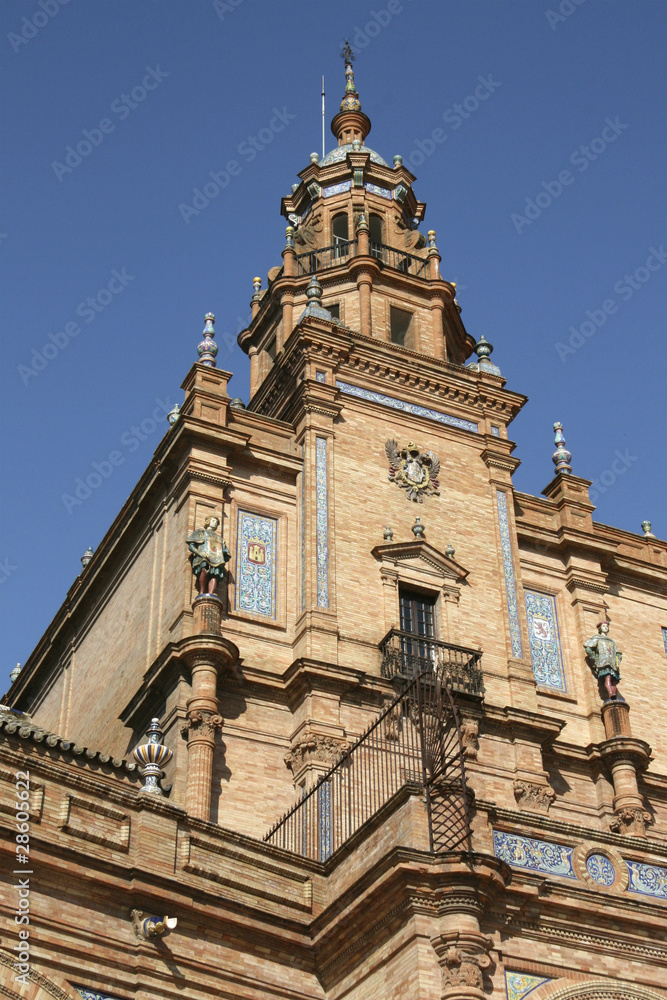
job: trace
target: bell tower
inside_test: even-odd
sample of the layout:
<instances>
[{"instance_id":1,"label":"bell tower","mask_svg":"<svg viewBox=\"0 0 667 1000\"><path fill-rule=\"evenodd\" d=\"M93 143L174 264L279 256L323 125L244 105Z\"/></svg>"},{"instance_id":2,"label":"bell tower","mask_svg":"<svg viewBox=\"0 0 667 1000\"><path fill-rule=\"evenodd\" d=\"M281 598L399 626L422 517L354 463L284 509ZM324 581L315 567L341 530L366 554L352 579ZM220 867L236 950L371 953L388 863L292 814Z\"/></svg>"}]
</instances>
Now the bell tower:
<instances>
[{"instance_id":1,"label":"bell tower","mask_svg":"<svg viewBox=\"0 0 667 1000\"><path fill-rule=\"evenodd\" d=\"M306 289L315 274L321 287L321 306L336 324L366 339L394 345L416 354L462 366L475 345L462 323L454 284L442 278L435 231L421 232L426 206L416 198L413 188L415 177L396 155L391 166L365 142L371 130L371 121L364 113L355 83L350 46L346 44L341 54L345 60L345 92L330 128L339 144L321 160L315 152L288 197L282 199L281 211L288 222L282 267L270 270L267 290L262 290L259 277L255 279L251 326L240 334L239 342L251 359L251 409L263 409L267 380L308 301Z\"/></svg>"}]
</instances>

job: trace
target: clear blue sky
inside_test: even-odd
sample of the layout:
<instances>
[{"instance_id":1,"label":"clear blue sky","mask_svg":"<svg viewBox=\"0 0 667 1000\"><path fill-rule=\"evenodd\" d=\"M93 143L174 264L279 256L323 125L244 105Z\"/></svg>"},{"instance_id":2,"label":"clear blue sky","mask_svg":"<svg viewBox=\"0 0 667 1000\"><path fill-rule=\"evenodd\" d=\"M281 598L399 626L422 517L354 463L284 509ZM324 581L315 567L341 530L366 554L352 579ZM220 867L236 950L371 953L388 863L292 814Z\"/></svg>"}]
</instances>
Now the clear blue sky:
<instances>
[{"instance_id":1,"label":"clear blue sky","mask_svg":"<svg viewBox=\"0 0 667 1000\"><path fill-rule=\"evenodd\" d=\"M285 231L278 204L321 141L320 79L327 76L327 149L333 145L328 123L343 93L340 43L346 35L358 51L355 69L363 107L374 125L368 143L389 161L396 152L415 168L417 196L428 203L425 229L436 229L444 276L457 282L467 329L490 340L508 385L531 399L511 429L522 465L514 479L517 488L538 494L552 477L553 420L562 420L576 473L599 482L597 520L634 531L649 517L659 537L667 533L665 511L664 334L667 227L665 223L664 98L665 4L646 0L375 1L177 0L3 0L0 10L3 146L0 239L4 360L2 379L4 480L0 548L0 609L3 644L0 688L17 661L24 663L77 576L85 547L96 547L143 471L168 423L155 410L182 400L181 382L195 358L206 311L215 311L220 366L235 372L231 390L247 400L249 369L234 335L248 314L253 277L280 263ZM240 166L224 188L197 216L180 208L232 159ZM118 464L80 506L62 501L114 452Z\"/></svg>"}]
</instances>

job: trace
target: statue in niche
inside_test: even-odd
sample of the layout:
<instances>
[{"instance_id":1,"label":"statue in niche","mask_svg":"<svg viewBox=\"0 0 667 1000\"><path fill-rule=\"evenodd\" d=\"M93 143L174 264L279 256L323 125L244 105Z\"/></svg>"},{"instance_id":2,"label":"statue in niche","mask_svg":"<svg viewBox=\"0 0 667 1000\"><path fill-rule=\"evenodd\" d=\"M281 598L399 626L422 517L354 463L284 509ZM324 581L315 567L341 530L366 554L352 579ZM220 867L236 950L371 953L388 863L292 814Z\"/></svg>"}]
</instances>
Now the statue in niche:
<instances>
[{"instance_id":1,"label":"statue in niche","mask_svg":"<svg viewBox=\"0 0 667 1000\"><path fill-rule=\"evenodd\" d=\"M609 637L609 624L606 620L598 623L598 634L584 643L586 653L593 666L597 678L602 690L603 683L609 699L623 698L617 693L617 685L620 680L620 666L622 654L614 640Z\"/></svg>"},{"instance_id":2,"label":"statue in niche","mask_svg":"<svg viewBox=\"0 0 667 1000\"><path fill-rule=\"evenodd\" d=\"M196 579L199 594L215 594L218 580L223 579L226 569L226 564L231 557L228 547L217 530L220 525L220 519L215 515L211 515L206 518L203 528L197 529L190 534L186 541L191 554L190 559L193 573Z\"/></svg>"}]
</instances>

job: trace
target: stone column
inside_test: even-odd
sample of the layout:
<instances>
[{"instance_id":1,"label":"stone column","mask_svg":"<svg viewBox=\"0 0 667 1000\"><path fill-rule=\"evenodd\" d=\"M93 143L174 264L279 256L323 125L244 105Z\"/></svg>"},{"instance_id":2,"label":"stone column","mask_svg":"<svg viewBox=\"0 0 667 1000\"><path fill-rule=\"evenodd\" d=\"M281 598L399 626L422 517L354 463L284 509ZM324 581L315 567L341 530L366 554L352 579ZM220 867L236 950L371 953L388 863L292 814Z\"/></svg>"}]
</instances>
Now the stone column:
<instances>
[{"instance_id":1,"label":"stone column","mask_svg":"<svg viewBox=\"0 0 667 1000\"><path fill-rule=\"evenodd\" d=\"M366 271L361 271L357 273L357 285L359 294L360 308L360 331L363 336L372 337L371 289L372 291L372 277L370 273Z\"/></svg>"},{"instance_id":2,"label":"stone column","mask_svg":"<svg viewBox=\"0 0 667 1000\"><path fill-rule=\"evenodd\" d=\"M223 720L219 713L219 702L217 696L218 677L226 669L230 669L238 658L238 648L221 636L221 601L216 595L199 594L193 605L193 636L182 643L180 652L192 672L192 693L186 704L187 718L181 733L187 738L188 758L185 807L188 814L201 819L210 820L213 765L216 733L222 726Z\"/></svg>"},{"instance_id":3,"label":"stone column","mask_svg":"<svg viewBox=\"0 0 667 1000\"><path fill-rule=\"evenodd\" d=\"M614 788L613 806L615 815L609 826L615 832L642 837L646 837L646 827L651 823L651 815L645 810L643 798L638 788L637 773L648 765L650 757L650 748L645 742L627 735L616 735L601 744L600 749L602 757L610 771ZM608 716L604 715L605 726L608 724ZM629 728L627 716L624 723Z\"/></svg>"},{"instance_id":4,"label":"stone column","mask_svg":"<svg viewBox=\"0 0 667 1000\"><path fill-rule=\"evenodd\" d=\"M248 351L250 362L250 393L251 399L256 392L259 385L259 365L258 350L256 346L251 345Z\"/></svg>"}]
</instances>

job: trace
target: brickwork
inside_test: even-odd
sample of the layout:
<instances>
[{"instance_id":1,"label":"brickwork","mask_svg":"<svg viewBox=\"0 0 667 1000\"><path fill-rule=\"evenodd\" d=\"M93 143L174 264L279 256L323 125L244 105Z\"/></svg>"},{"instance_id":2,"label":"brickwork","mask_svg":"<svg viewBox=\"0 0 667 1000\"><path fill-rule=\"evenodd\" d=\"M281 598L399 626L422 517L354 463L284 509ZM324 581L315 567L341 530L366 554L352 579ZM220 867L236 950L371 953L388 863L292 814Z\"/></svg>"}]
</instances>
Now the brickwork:
<instances>
[{"instance_id":1,"label":"brickwork","mask_svg":"<svg viewBox=\"0 0 667 1000\"><path fill-rule=\"evenodd\" d=\"M247 408L229 407L228 372L195 364L185 379L181 416L160 442L153 460L8 695L9 707L32 716L0 713L0 819L5 882L0 979L5 996L74 998L73 983L118 998L224 997L245 1000L469 1000L506 997L506 971L547 978L530 997L546 1000L591 982L594 1000L652 1000L667 995L664 873L667 869L667 730L664 710L667 544L595 523L586 480L559 472L538 498L514 491L509 425L526 401L480 360L466 367L474 342L461 321L452 285L441 276L435 234L415 230L425 211L402 164L392 167L349 142L339 158L306 167L282 212L299 220L265 289L252 297L252 322L238 340L250 356L252 397ZM401 587L433 601L433 635L408 640L432 671L435 642L465 658L481 651L484 689L455 694L463 719L463 745L472 817L471 854L432 853L424 790L405 783L388 801L380 787L365 786L364 802L378 794L373 817L331 856L326 849L329 798L316 814L319 862L265 843L265 834L355 742L395 696L400 681L383 676L382 640L399 625ZM14 772L25 768L31 773L31 926L31 966L47 979L12 988L11 948L17 939L12 907ZM214 513L233 557L214 601L199 601L184 539ZM630 708L606 707L582 647L605 617L623 654L620 690ZM140 775L124 763L156 714L173 755L163 779L165 799L139 791ZM559 684L536 684L529 633L544 645L556 642ZM138 938L131 914L176 915L179 926L164 939ZM398 485L385 445L416 446L408 482L419 501ZM364 140L371 123L355 108L335 116L336 131ZM347 211L351 244L332 255L332 215ZM404 346L391 343L391 306L413 314ZM369 216L382 216L382 244L370 243ZM548 604L526 613L525 592L548 596ZM438 748L431 747L419 779L428 782ZM643 880L629 887L630 866L644 864ZM572 864L564 874L553 858L561 849ZM437 484L419 494L427 467ZM338 303L340 323L321 310ZM308 286L315 268L321 287Z\"/></svg>"}]
</instances>

